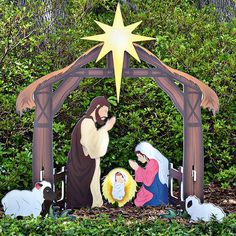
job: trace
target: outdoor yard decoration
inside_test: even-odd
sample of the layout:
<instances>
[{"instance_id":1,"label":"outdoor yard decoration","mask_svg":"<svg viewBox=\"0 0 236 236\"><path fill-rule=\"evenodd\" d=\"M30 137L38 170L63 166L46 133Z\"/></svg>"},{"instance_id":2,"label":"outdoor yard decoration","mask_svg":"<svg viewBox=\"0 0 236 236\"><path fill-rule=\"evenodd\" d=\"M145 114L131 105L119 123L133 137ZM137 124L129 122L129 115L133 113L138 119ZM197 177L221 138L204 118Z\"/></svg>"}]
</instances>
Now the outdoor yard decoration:
<instances>
[{"instance_id":1,"label":"outdoor yard decoration","mask_svg":"<svg viewBox=\"0 0 236 236\"><path fill-rule=\"evenodd\" d=\"M39 216L42 210L42 205L44 201L44 200L48 200L52 201L56 199L56 195L53 191L52 188L51 183L50 183L46 181L41 181L43 182L37 182L32 190L33 191L23 190L13 190L9 192L3 197L2 202L1 200L4 210L5 214L10 216L14 218L18 216L28 216L32 215L35 217Z\"/></svg>"},{"instance_id":2,"label":"outdoor yard decoration","mask_svg":"<svg viewBox=\"0 0 236 236\"><path fill-rule=\"evenodd\" d=\"M67 174L68 172L67 195L67 207L73 209L84 207L101 207L103 203L100 187L100 158L106 154L109 141L108 131L111 130L116 121L114 116L106 121L108 115L109 103L105 97L100 96L93 99L86 113L78 122L74 128L73 133L72 131L71 147L68 157ZM96 127L96 123L103 126L98 129Z\"/></svg>"},{"instance_id":3,"label":"outdoor yard decoration","mask_svg":"<svg viewBox=\"0 0 236 236\"><path fill-rule=\"evenodd\" d=\"M135 148L135 152L137 157L139 161L143 163L147 163L145 168L140 167L135 161L129 159L129 163L131 167L135 172L135 181L143 183L142 187L137 194L136 198L134 202L136 206L152 206L167 205L169 202L169 191L168 187L169 183L169 163L168 159L163 156L160 152L147 142L140 142Z\"/></svg>"},{"instance_id":4,"label":"outdoor yard decoration","mask_svg":"<svg viewBox=\"0 0 236 236\"><path fill-rule=\"evenodd\" d=\"M137 185L133 178L128 171L123 168L115 168L108 173L104 180L102 185L103 185L102 189L104 197L108 200L108 202L113 204L117 202L119 207L123 206L132 199L135 195Z\"/></svg>"},{"instance_id":5,"label":"outdoor yard decoration","mask_svg":"<svg viewBox=\"0 0 236 236\"><path fill-rule=\"evenodd\" d=\"M208 108L215 114L219 109L219 101L217 96L214 91L201 81L190 75L169 67L159 60L156 56L146 49L135 43L144 40L151 40L149 38L133 34L131 33L140 23L140 22L124 26L119 4L118 4L113 25L109 26L99 22L96 23L106 32L104 34L88 37L89 40L97 40L101 42L97 45L85 53L73 63L63 69L50 73L35 81L22 91L17 98L16 109L20 114L27 109L31 109L35 107L35 115L33 141L33 183L36 183L40 178L40 171L44 168L44 179L54 184L52 146L53 140L52 125L54 117L60 109L67 96L78 87L81 80L87 78L105 78L116 77L117 99L120 99L119 94L121 82L121 77L129 77L133 78L152 77L160 88L170 97L176 108L183 117L184 136L183 159L183 195L185 200L190 195L195 195L203 202L203 183L204 169L201 113L201 107ZM91 60L99 59L106 55L107 61L107 68L86 68L86 66ZM140 61L144 61L152 67L150 68L129 68L129 54ZM175 82L183 84L183 91L178 87ZM53 85L60 82L59 86L53 90Z\"/></svg>"},{"instance_id":6,"label":"outdoor yard decoration","mask_svg":"<svg viewBox=\"0 0 236 236\"><path fill-rule=\"evenodd\" d=\"M199 199L195 196L189 196L185 201L185 206L186 210L191 217L191 221L195 221L202 220L207 222L210 221L213 216L215 216L216 220L220 222L221 222L226 215L222 209L223 208L218 207L211 203L205 203L201 204Z\"/></svg>"}]
</instances>

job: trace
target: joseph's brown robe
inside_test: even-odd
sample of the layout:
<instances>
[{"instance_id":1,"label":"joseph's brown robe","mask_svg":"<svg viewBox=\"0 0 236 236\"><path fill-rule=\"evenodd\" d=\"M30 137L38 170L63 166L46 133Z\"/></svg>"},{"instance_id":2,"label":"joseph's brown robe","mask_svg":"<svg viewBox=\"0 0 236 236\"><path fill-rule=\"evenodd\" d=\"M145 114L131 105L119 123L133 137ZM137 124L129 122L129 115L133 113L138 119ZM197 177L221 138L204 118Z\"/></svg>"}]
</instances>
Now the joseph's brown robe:
<instances>
[{"instance_id":1,"label":"joseph's brown robe","mask_svg":"<svg viewBox=\"0 0 236 236\"><path fill-rule=\"evenodd\" d=\"M109 140L108 133L105 125L99 129L97 129L93 120L92 117L84 116L76 125L72 133L71 145L71 149L68 155L69 158L67 168L68 175L67 188L67 208L76 209L83 207L94 207L102 205L102 198L100 190L100 157L105 155L107 148Z\"/></svg>"}]
</instances>

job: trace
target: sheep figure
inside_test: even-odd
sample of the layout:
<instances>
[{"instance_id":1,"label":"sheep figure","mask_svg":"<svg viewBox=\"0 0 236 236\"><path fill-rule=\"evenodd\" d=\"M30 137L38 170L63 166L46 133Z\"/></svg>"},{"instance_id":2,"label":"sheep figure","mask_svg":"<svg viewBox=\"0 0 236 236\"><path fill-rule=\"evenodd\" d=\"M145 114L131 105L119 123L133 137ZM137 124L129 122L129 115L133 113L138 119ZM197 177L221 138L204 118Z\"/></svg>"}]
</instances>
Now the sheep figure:
<instances>
[{"instance_id":1,"label":"sheep figure","mask_svg":"<svg viewBox=\"0 0 236 236\"><path fill-rule=\"evenodd\" d=\"M191 217L191 221L195 221L202 220L206 222L210 221L212 216L214 215L215 216L217 221L220 222L222 221L225 216L225 214L223 210L219 207L218 207L211 203L205 203L201 204L199 199L195 196L188 196L185 201L185 206L186 210Z\"/></svg>"},{"instance_id":2,"label":"sheep figure","mask_svg":"<svg viewBox=\"0 0 236 236\"><path fill-rule=\"evenodd\" d=\"M51 187L52 187L50 182L45 181L41 181L43 182L37 182L32 190L33 191L23 190L13 190L7 193L2 200L3 210L4 208L5 215L9 215L13 218L17 217L18 216L28 216L32 215L35 217L39 216L42 210L42 203L46 200L51 200L51 201L56 199L56 196Z\"/></svg>"}]
</instances>

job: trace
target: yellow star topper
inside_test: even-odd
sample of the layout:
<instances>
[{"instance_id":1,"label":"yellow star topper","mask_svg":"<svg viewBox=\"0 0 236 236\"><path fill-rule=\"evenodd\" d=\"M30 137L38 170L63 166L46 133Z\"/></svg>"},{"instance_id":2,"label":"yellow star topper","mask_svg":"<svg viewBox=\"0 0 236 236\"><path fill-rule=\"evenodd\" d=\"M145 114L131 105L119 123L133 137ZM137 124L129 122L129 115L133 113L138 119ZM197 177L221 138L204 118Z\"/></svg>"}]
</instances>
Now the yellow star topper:
<instances>
[{"instance_id":1,"label":"yellow star topper","mask_svg":"<svg viewBox=\"0 0 236 236\"><path fill-rule=\"evenodd\" d=\"M153 40L153 38L137 35L132 34L132 32L142 21L126 26L124 26L120 8L120 4L118 3L113 23L113 27L100 22L95 21L99 26L105 33L103 34L92 36L81 38L94 41L104 42L103 46L98 57L96 61L97 62L112 50L114 68L116 85L117 101L119 102L120 91L123 66L124 56L124 52L126 51L138 61L140 62L140 60L133 44L133 42L145 41L149 40Z\"/></svg>"}]
</instances>

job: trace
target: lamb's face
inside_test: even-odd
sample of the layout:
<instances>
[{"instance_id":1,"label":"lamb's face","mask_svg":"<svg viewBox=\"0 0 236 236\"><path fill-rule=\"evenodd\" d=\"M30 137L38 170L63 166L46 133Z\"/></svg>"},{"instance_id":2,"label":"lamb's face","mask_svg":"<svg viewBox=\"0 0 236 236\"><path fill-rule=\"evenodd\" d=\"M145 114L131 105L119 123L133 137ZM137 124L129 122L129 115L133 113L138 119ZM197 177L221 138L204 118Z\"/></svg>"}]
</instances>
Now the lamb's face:
<instances>
[{"instance_id":1,"label":"lamb's face","mask_svg":"<svg viewBox=\"0 0 236 236\"><path fill-rule=\"evenodd\" d=\"M190 214L194 211L196 211L197 206L198 208L199 203L198 199L194 196L189 196L185 201L185 205L186 211Z\"/></svg>"},{"instance_id":2,"label":"lamb's face","mask_svg":"<svg viewBox=\"0 0 236 236\"><path fill-rule=\"evenodd\" d=\"M50 201L56 200L56 196L55 191L54 193L51 187L51 183L50 183L46 181L41 181L43 182L39 182L35 184L35 188L43 194L43 198L46 200L52 200Z\"/></svg>"}]
</instances>

